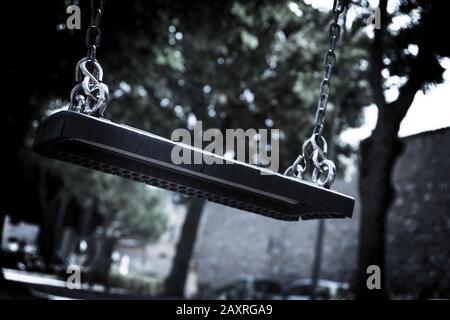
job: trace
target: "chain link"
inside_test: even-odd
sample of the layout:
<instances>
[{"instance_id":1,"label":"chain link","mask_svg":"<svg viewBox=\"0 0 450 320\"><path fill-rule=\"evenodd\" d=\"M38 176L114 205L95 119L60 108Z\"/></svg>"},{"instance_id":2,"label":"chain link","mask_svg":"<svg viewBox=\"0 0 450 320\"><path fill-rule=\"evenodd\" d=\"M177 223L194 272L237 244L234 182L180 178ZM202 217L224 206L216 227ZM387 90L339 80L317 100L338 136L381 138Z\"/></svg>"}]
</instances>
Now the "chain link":
<instances>
[{"instance_id":1,"label":"chain link","mask_svg":"<svg viewBox=\"0 0 450 320\"><path fill-rule=\"evenodd\" d=\"M322 136L329 95L331 87L331 76L336 60L335 48L340 37L341 27L338 22L341 13L345 10L348 5L348 0L334 0L332 12L333 16L333 20L329 27L328 35L329 37L329 48L325 56L324 63L324 74L320 86L320 93L315 118L315 124L310 138L305 141L302 148L302 153L286 171L284 175L294 176L303 180L311 162L314 167L312 174L312 181L322 187L330 188L334 181L336 172L336 168L334 162L326 158L327 150L326 139ZM324 179L321 179L321 175L326 175Z\"/></svg>"},{"instance_id":2,"label":"chain link","mask_svg":"<svg viewBox=\"0 0 450 320\"><path fill-rule=\"evenodd\" d=\"M87 57L94 61L96 58L96 52L100 45L101 34L100 27L101 19L104 6L104 0L91 0L91 23L86 33L86 46L88 50Z\"/></svg>"},{"instance_id":3,"label":"chain link","mask_svg":"<svg viewBox=\"0 0 450 320\"><path fill-rule=\"evenodd\" d=\"M86 32L86 38L87 56L79 61L76 67L75 78L78 83L73 89L71 93L71 101L69 106L69 110L83 113L95 116L102 116L106 108L109 98L109 90L106 84L102 83L103 77L103 71L100 65L96 59L97 50L100 45L101 35L100 26L104 4L104 0L91 0L91 18L90 25Z\"/></svg>"}]
</instances>

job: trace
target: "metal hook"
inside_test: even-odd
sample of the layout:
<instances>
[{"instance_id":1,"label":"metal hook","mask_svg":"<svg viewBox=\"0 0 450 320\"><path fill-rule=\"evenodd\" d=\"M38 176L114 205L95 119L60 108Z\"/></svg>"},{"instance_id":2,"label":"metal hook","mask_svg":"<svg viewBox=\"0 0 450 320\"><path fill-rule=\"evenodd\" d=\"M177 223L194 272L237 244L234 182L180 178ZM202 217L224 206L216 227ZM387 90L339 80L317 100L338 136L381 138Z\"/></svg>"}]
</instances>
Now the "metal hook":
<instances>
[{"instance_id":1,"label":"metal hook","mask_svg":"<svg viewBox=\"0 0 450 320\"><path fill-rule=\"evenodd\" d=\"M322 161L320 166L314 168L312 176L312 181L316 184L322 187L329 188L333 183L335 179L336 172L336 168L334 162L330 160L326 159ZM327 175L324 181L320 179L320 174L327 172Z\"/></svg>"}]
</instances>

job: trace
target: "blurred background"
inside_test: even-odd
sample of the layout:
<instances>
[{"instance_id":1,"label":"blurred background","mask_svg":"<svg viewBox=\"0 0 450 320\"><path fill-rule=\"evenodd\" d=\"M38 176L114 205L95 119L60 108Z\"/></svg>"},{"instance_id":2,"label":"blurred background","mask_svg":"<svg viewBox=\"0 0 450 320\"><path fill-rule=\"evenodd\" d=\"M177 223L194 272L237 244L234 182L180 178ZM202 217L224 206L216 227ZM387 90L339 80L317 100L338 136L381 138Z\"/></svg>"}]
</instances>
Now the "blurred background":
<instances>
[{"instance_id":1,"label":"blurred background","mask_svg":"<svg viewBox=\"0 0 450 320\"><path fill-rule=\"evenodd\" d=\"M86 55L84 40L90 17L89 1L10 1L3 4L2 31L5 90L0 125L2 144L3 191L0 212L0 299L191 298L214 299L342 299L365 298L419 299L450 298L450 107L450 40L444 0L382 0L378 1L353 1L343 17L325 129L340 174L333 188L358 199L352 220L283 222L168 192L124 179L40 157L31 151L35 129L42 119L55 110L67 106L77 61ZM110 87L111 99L105 116L109 119L167 137L177 128L191 129L201 119L204 128L280 129L280 166L283 171L297 156L313 125L331 18L332 0L222 1L106 1L101 27L102 37L97 56L105 71L104 82ZM68 30L66 7L75 3L81 7L82 30ZM367 290L367 266L378 265L381 269L382 290ZM70 265L81 267L81 290L68 290L66 284ZM379 26L368 22L375 13Z\"/></svg>"}]
</instances>

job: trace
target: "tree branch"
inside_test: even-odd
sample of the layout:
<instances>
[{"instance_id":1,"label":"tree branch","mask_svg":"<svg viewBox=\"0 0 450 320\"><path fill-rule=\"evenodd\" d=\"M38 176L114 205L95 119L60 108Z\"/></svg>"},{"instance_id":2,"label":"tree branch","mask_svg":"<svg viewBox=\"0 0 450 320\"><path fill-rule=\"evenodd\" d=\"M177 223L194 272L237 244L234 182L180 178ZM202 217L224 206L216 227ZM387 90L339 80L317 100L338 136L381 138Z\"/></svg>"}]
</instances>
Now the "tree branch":
<instances>
[{"instance_id":1,"label":"tree branch","mask_svg":"<svg viewBox=\"0 0 450 320\"><path fill-rule=\"evenodd\" d=\"M372 46L370 57L372 64L371 62L370 82L375 102L378 108L385 106L386 102L384 96L383 89L383 85L382 72L384 65L382 57L383 43L383 35L386 29L387 21L387 0L380 0L379 6L380 14L380 28L374 30L374 40Z\"/></svg>"},{"instance_id":2,"label":"tree branch","mask_svg":"<svg viewBox=\"0 0 450 320\"><path fill-rule=\"evenodd\" d=\"M417 91L419 91L423 85L424 79L420 79L414 71L414 68L410 74L408 81L399 89L399 95L397 99L386 106L386 108L395 109L394 116L396 118L391 120L399 126L402 120L405 116L409 108L412 104Z\"/></svg>"}]
</instances>

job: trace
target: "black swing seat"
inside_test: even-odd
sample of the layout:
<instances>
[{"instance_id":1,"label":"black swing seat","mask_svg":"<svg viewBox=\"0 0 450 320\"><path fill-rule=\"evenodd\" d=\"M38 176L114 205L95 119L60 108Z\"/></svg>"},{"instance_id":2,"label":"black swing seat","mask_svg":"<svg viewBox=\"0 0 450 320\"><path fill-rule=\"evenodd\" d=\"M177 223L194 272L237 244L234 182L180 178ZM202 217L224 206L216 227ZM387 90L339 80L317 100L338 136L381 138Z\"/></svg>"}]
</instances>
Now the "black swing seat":
<instances>
[{"instance_id":1,"label":"black swing seat","mask_svg":"<svg viewBox=\"0 0 450 320\"><path fill-rule=\"evenodd\" d=\"M354 204L354 198L293 178L284 176L259 167L236 161L231 161L222 157L133 128L106 120L71 111L60 111L46 118L37 128L33 150L41 155L112 174L194 197L204 198L210 201L277 219L291 221L328 218L351 218ZM201 153L201 164L174 164L171 159L172 148L176 145L192 154L192 160ZM214 158L223 160L223 163L212 163Z\"/></svg>"}]
</instances>

